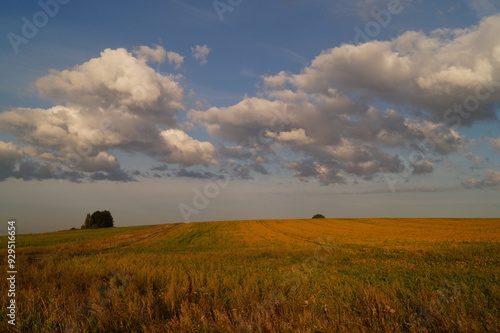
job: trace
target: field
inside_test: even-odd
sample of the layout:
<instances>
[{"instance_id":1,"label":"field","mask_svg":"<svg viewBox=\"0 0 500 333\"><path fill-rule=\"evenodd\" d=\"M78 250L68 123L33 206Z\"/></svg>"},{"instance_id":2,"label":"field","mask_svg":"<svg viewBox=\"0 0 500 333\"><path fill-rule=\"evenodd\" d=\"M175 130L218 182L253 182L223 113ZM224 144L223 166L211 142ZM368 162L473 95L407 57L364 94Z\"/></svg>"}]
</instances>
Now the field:
<instances>
[{"instance_id":1,"label":"field","mask_svg":"<svg viewBox=\"0 0 500 333\"><path fill-rule=\"evenodd\" d=\"M12 332L500 332L500 221L495 219L305 219L301 220L227 221L203 223L173 224L93 230L77 230L17 237L17 325ZM2 327L6 327L6 301L1 305ZM6 267L5 237L2 237L2 267ZM7 295L7 283L1 283L0 294Z\"/></svg>"}]
</instances>

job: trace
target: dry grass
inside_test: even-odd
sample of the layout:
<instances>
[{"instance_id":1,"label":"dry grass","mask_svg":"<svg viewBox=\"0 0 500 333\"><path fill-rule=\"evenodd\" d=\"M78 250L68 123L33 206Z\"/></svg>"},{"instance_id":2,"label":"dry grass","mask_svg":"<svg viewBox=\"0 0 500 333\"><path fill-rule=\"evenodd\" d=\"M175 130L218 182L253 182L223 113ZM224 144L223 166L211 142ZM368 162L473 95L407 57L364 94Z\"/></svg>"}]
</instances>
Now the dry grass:
<instances>
[{"instance_id":1,"label":"dry grass","mask_svg":"<svg viewBox=\"0 0 500 333\"><path fill-rule=\"evenodd\" d=\"M232 221L165 225L93 231L72 231L40 235L20 235L18 254L18 324L12 332L499 332L500 276L500 222L491 219L316 219L307 220ZM6 294L6 284L1 284L0 292ZM6 319L5 305L0 314Z\"/></svg>"}]
</instances>

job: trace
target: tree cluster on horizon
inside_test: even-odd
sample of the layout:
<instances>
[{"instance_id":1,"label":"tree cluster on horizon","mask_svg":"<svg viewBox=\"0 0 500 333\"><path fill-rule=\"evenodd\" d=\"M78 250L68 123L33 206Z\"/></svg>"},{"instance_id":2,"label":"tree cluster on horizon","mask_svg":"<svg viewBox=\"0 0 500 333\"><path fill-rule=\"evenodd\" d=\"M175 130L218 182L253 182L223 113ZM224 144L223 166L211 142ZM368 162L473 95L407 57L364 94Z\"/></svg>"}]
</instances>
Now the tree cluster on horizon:
<instances>
[{"instance_id":1,"label":"tree cluster on horizon","mask_svg":"<svg viewBox=\"0 0 500 333\"><path fill-rule=\"evenodd\" d=\"M106 210L102 211L96 211L91 215L92 214L87 214L84 224L81 227L81 229L92 229L103 228L114 227L114 221L112 216L110 212Z\"/></svg>"}]
</instances>

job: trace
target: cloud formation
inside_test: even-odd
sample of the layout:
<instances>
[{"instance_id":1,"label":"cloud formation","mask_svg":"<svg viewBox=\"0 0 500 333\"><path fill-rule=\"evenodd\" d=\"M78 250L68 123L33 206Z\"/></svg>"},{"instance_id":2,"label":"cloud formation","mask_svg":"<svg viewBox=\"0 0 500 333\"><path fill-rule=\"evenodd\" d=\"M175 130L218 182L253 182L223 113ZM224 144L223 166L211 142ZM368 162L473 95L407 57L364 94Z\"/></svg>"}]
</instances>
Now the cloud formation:
<instances>
[{"instance_id":1,"label":"cloud formation","mask_svg":"<svg viewBox=\"0 0 500 333\"><path fill-rule=\"evenodd\" d=\"M495 106L500 100L500 40L497 33L500 29L500 14L485 19L477 26L459 30L437 30L427 35L421 32L409 31L390 41L369 41L360 45L344 45L324 51L298 74L282 71L274 75L263 77L264 90L256 97L247 97L232 106L188 111L189 119L205 128L209 134L247 148L248 160L259 158L266 160L286 151L280 160L283 167L287 168L297 177L303 180L315 178L322 184L345 183L348 176L370 179L381 173L401 173L406 159L419 156L417 160L410 161L411 173L418 175L434 172L434 161L465 148L467 141L457 130L456 125L471 125L478 121L496 119ZM391 103L395 107L380 110L366 103L379 102Z\"/></svg>"},{"instance_id":2,"label":"cloud formation","mask_svg":"<svg viewBox=\"0 0 500 333\"><path fill-rule=\"evenodd\" d=\"M163 61L165 57L165 50L159 46L154 50L148 47L142 47L135 51L137 58L125 49L107 49L100 53L100 57L92 59L69 70L51 70L50 74L37 80L35 85L41 97L47 98L59 103L64 103L69 107L75 106L85 110L88 114L110 109L124 109L133 116L146 117L163 125L172 126L176 124L175 116L178 110L184 109L183 100L183 89L177 81L178 77L171 75L161 75L148 65L147 61Z\"/></svg>"},{"instance_id":3,"label":"cloud formation","mask_svg":"<svg viewBox=\"0 0 500 333\"><path fill-rule=\"evenodd\" d=\"M206 46L208 45L195 45L197 46L191 48L193 57L198 61L200 65L205 65L207 62L207 58L211 51L212 50Z\"/></svg>"},{"instance_id":4,"label":"cloud formation","mask_svg":"<svg viewBox=\"0 0 500 333\"><path fill-rule=\"evenodd\" d=\"M177 53L172 51L168 51L166 54L167 58L169 63L174 65L174 69L178 69L182 66L184 59L184 57Z\"/></svg>"},{"instance_id":5,"label":"cloud formation","mask_svg":"<svg viewBox=\"0 0 500 333\"><path fill-rule=\"evenodd\" d=\"M267 98L248 97L233 106L221 108L213 107L205 111L191 110L188 114L191 120L203 126L211 136L217 136L245 147L248 160L277 155L283 148L304 157L296 161L284 160L282 165L300 179L316 178L321 184L345 183L345 176L349 175L369 179L380 173L400 173L402 161L397 154L389 152L395 148L421 150L421 144L432 138L434 154L447 154L460 150L464 143L464 137L444 125L425 121L418 121L406 118L396 110L390 109L382 112L370 106L355 103L345 95L333 89L329 90L327 95L306 92L298 89L267 90ZM422 174L432 172L433 168L432 162L423 160L413 166L413 174ZM225 147L224 154L229 153Z\"/></svg>"},{"instance_id":6,"label":"cloud formation","mask_svg":"<svg viewBox=\"0 0 500 333\"><path fill-rule=\"evenodd\" d=\"M428 112L431 120L448 122L453 125L457 123L470 124L477 120L497 119L492 104L500 102L500 41L497 33L500 29L500 15L484 18L478 26L458 30L443 29L437 30L428 35L421 32L409 31L390 41L370 41L356 46L347 44L324 51L314 59L310 65L297 74L283 72L263 78L266 86L273 89L290 84L305 92L328 96L333 88L351 96L355 95L371 100L380 100Z\"/></svg>"},{"instance_id":7,"label":"cloud formation","mask_svg":"<svg viewBox=\"0 0 500 333\"><path fill-rule=\"evenodd\" d=\"M130 51L121 48L104 50L100 56L67 70L54 70L34 83L40 96L52 100L56 105L50 108L12 108L0 113L0 129L15 135L17 143L0 142L0 180L11 177L41 179L64 175L72 181L95 180L131 181L139 174L122 169L115 151L142 154L165 164L152 170L165 171L172 177L212 178L217 175L211 171L193 171L187 168L198 164L204 166L237 162L239 179L251 179L254 173L269 174L269 164L279 165L302 181L316 180L323 185L349 183L352 178L371 180L382 174L428 175L434 173L436 161L456 152L473 162L480 163L479 157L463 151L469 144L456 125L473 125L480 121L496 119L496 107L500 100L500 14L483 19L479 25L461 30L437 30L427 35L421 32L408 31L390 41L371 41L358 45L344 45L323 51L298 73L282 72L262 78L262 90L255 96L246 96L232 106L189 109L186 121L180 113L186 109L180 75L158 73L151 65L168 61L176 70L182 66L185 57L159 46L142 46ZM184 131L197 125L220 143L216 147L210 142L197 140ZM203 65L211 51L205 44L192 47L193 56ZM469 187L489 186L495 177L488 173L484 179L468 179L463 185ZM493 151L500 151L498 139L490 138ZM180 164L169 170L168 164Z\"/></svg>"},{"instance_id":8,"label":"cloud formation","mask_svg":"<svg viewBox=\"0 0 500 333\"><path fill-rule=\"evenodd\" d=\"M133 51L133 54L137 55L139 58L146 59L146 61L157 62L155 63L160 63L164 62L166 57L167 57L168 53L174 53L172 52L166 52L166 50L160 46L156 45L154 49L148 46L141 46Z\"/></svg>"},{"instance_id":9,"label":"cloud formation","mask_svg":"<svg viewBox=\"0 0 500 333\"><path fill-rule=\"evenodd\" d=\"M147 64L165 61L169 53L159 46L152 48L143 46L130 52L124 49L105 49L98 57L67 70L51 70L49 74L37 80L35 86L41 96L60 104L47 109L23 108L12 108L0 114L0 130L12 133L23 148L4 143L0 146L2 153L2 168L18 168L22 158L53 164L58 173L74 171L90 174L90 179L132 180L122 168L111 150L116 149L134 153L141 153L161 161L185 165L204 164L215 164L215 149L211 143L198 141L182 131L177 118L179 111L185 108L183 101L183 89L179 83L179 76L159 74Z\"/></svg>"}]
</instances>

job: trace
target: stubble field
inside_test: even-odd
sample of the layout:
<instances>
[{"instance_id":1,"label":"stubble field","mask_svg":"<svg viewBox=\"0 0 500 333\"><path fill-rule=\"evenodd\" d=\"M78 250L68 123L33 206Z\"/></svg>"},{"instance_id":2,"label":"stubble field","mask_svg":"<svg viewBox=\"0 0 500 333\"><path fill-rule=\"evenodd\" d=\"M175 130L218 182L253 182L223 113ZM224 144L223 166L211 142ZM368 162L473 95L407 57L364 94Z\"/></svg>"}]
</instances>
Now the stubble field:
<instances>
[{"instance_id":1,"label":"stubble field","mask_svg":"<svg viewBox=\"0 0 500 333\"><path fill-rule=\"evenodd\" d=\"M499 311L500 297L500 221L496 219L304 219L299 220L224 221L203 223L173 224L93 230L77 230L35 235L17 235L17 324L12 332L494 332L500 331ZM3 327L7 327L7 302L1 311ZM7 267L5 246L3 246L2 267ZM7 295L7 283L1 283L1 295Z\"/></svg>"}]
</instances>

